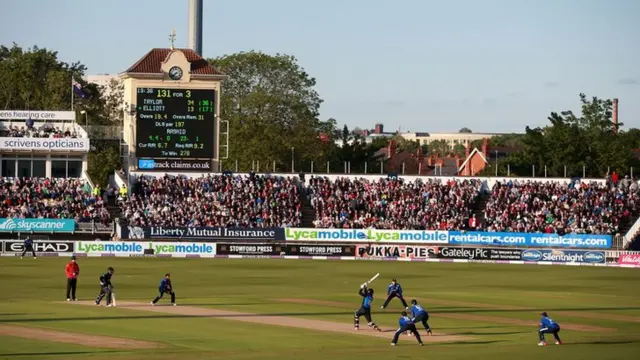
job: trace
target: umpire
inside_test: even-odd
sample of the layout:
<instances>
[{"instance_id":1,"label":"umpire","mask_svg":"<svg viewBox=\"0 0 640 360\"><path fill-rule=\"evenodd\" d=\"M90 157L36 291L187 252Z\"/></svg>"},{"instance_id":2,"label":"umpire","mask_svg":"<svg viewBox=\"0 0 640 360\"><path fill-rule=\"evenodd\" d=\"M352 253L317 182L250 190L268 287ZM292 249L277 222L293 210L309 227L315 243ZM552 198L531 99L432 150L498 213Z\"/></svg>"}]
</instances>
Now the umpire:
<instances>
[{"instance_id":1,"label":"umpire","mask_svg":"<svg viewBox=\"0 0 640 360\"><path fill-rule=\"evenodd\" d=\"M76 261L76 257L75 255L71 257L70 262L66 264L65 269L65 273L67 278L67 282L66 295L67 301L77 301L76 295L77 279L80 271L79 266Z\"/></svg>"},{"instance_id":2,"label":"umpire","mask_svg":"<svg viewBox=\"0 0 640 360\"><path fill-rule=\"evenodd\" d=\"M33 245L34 245L33 241L29 235L24 241L23 244L23 251L21 255L21 259L22 258L26 255L27 252L31 252L32 255L35 260L36 256L36 253L35 253Z\"/></svg>"}]
</instances>

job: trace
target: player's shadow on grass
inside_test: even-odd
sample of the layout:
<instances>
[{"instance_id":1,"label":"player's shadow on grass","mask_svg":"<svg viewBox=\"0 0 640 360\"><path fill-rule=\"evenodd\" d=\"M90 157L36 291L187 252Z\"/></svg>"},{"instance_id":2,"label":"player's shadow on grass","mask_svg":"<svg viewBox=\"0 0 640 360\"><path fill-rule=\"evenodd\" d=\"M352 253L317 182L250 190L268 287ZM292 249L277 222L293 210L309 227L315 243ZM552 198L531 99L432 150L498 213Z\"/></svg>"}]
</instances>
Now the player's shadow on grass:
<instances>
[{"instance_id":1,"label":"player's shadow on grass","mask_svg":"<svg viewBox=\"0 0 640 360\"><path fill-rule=\"evenodd\" d=\"M320 313L283 313L261 314L243 314L221 315L192 315L170 314L143 315L131 316L94 317L81 317L59 318L41 318L19 319L0 319L0 323L17 323L40 322L67 321L85 321L108 320L144 319L160 319L177 318L181 319L196 318L211 318L226 319L241 318L264 317L293 317L298 316L302 317L307 316L323 316L332 315L349 316L353 317L353 312L322 312Z\"/></svg>"},{"instance_id":2,"label":"player's shadow on grass","mask_svg":"<svg viewBox=\"0 0 640 360\"><path fill-rule=\"evenodd\" d=\"M76 355L90 355L110 353L118 353L118 351L109 351L102 350L98 351L77 351L55 352L51 352L29 353L0 353L0 357L23 357L44 356L53 356Z\"/></svg>"},{"instance_id":3,"label":"player's shadow on grass","mask_svg":"<svg viewBox=\"0 0 640 360\"><path fill-rule=\"evenodd\" d=\"M489 340L485 341L457 341L453 342L431 343L427 345L429 346L437 346L458 345L482 345L499 343L505 341L497 340Z\"/></svg>"},{"instance_id":4,"label":"player's shadow on grass","mask_svg":"<svg viewBox=\"0 0 640 360\"><path fill-rule=\"evenodd\" d=\"M477 326L453 327L438 327L438 329L443 330L446 332L448 331L455 330L459 330L478 329L490 329L499 328L503 329L505 327L500 325L496 325L494 326Z\"/></svg>"},{"instance_id":5,"label":"player's shadow on grass","mask_svg":"<svg viewBox=\"0 0 640 360\"><path fill-rule=\"evenodd\" d=\"M432 308L430 312L434 313L468 313L503 312L507 313L510 312L514 313L525 312L539 312L540 308L526 309L501 309L498 305L494 308L475 308L471 307L463 308ZM548 309L549 312L570 311L576 312L599 311L618 310L616 311L629 310L640 310L640 307L596 307L592 308L552 308Z\"/></svg>"},{"instance_id":6,"label":"player's shadow on grass","mask_svg":"<svg viewBox=\"0 0 640 360\"><path fill-rule=\"evenodd\" d=\"M595 341L591 341L569 342L564 342L562 346L579 345L618 345L633 344L640 343L640 341L636 340L597 340Z\"/></svg>"},{"instance_id":7,"label":"player's shadow on grass","mask_svg":"<svg viewBox=\"0 0 640 360\"><path fill-rule=\"evenodd\" d=\"M466 332L460 332L455 334L455 335L466 336L491 336L510 335L523 334L528 333L532 333L529 331L523 331L501 332L479 332L470 331Z\"/></svg>"},{"instance_id":8,"label":"player's shadow on grass","mask_svg":"<svg viewBox=\"0 0 640 360\"><path fill-rule=\"evenodd\" d=\"M30 313L0 313L0 316L18 316L31 315Z\"/></svg>"}]
</instances>

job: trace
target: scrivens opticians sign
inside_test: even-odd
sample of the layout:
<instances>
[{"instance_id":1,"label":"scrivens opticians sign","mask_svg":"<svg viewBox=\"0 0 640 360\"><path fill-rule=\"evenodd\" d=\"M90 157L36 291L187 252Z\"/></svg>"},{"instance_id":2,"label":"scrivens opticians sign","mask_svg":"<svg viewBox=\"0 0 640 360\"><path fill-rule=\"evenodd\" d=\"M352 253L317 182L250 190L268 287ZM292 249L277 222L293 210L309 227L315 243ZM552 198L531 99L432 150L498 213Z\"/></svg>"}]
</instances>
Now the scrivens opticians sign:
<instances>
[{"instance_id":1,"label":"scrivens opticians sign","mask_svg":"<svg viewBox=\"0 0 640 360\"><path fill-rule=\"evenodd\" d=\"M0 137L0 150L3 151L11 150L18 151L59 151L82 152L89 152L89 139L71 138L26 138Z\"/></svg>"}]
</instances>

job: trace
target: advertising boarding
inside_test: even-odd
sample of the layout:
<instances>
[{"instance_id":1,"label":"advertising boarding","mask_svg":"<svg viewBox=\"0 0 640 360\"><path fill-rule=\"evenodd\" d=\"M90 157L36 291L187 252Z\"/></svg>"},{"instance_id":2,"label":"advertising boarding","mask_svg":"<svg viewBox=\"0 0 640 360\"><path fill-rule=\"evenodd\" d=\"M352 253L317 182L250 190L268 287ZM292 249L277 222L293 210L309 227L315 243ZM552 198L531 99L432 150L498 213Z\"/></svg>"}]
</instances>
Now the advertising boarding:
<instances>
[{"instance_id":1,"label":"advertising boarding","mask_svg":"<svg viewBox=\"0 0 640 360\"><path fill-rule=\"evenodd\" d=\"M405 243L436 244L448 244L448 231L430 230L391 230L369 229L327 229L305 228L287 228L285 231L285 240L289 241L348 242Z\"/></svg>"},{"instance_id":2,"label":"advertising boarding","mask_svg":"<svg viewBox=\"0 0 640 360\"><path fill-rule=\"evenodd\" d=\"M33 241L33 248L37 256L58 256L61 254L73 253L75 249L75 243L71 241ZM8 240L10 241L4 241L2 250L7 255L12 256L19 256L23 253L24 249L23 241L16 240L14 241Z\"/></svg>"},{"instance_id":3,"label":"advertising boarding","mask_svg":"<svg viewBox=\"0 0 640 360\"><path fill-rule=\"evenodd\" d=\"M472 232L450 231L448 234L448 243L451 245L472 245L521 247L572 248L611 248L612 244L612 235L575 234L560 235L556 234L530 233L514 233L492 232Z\"/></svg>"},{"instance_id":4,"label":"advertising boarding","mask_svg":"<svg viewBox=\"0 0 640 360\"><path fill-rule=\"evenodd\" d=\"M4 218L0 218L0 232L22 232L45 233L70 233L75 231L75 221L70 219L38 219Z\"/></svg>"},{"instance_id":5,"label":"advertising boarding","mask_svg":"<svg viewBox=\"0 0 640 360\"><path fill-rule=\"evenodd\" d=\"M621 254L618 258L618 264L623 265L625 265L640 266L640 253L630 253L626 254Z\"/></svg>"},{"instance_id":6,"label":"advertising boarding","mask_svg":"<svg viewBox=\"0 0 640 360\"><path fill-rule=\"evenodd\" d=\"M198 242L135 242L126 241L112 242L90 241L80 241L76 243L76 253L88 256L101 256L105 257L112 256L139 257L147 256L166 257L193 257L198 258L215 257L216 253L216 247L215 243Z\"/></svg>"},{"instance_id":7,"label":"advertising boarding","mask_svg":"<svg viewBox=\"0 0 640 360\"><path fill-rule=\"evenodd\" d=\"M416 259L437 258L438 247L402 245L358 245L356 248L356 258L375 259Z\"/></svg>"},{"instance_id":8,"label":"advertising boarding","mask_svg":"<svg viewBox=\"0 0 640 360\"><path fill-rule=\"evenodd\" d=\"M558 249L546 249L542 250L532 249L481 248L440 247L437 257L441 259L461 259L477 261L511 261L532 262L569 263L592 264L602 264L606 263L605 251L566 250Z\"/></svg>"},{"instance_id":9,"label":"advertising boarding","mask_svg":"<svg viewBox=\"0 0 640 360\"><path fill-rule=\"evenodd\" d=\"M285 228L284 233L284 240L294 242L336 242L382 243L467 246L494 246L520 248L526 247L541 248L564 248L607 249L612 247L612 235L572 234L563 235L535 233L476 232L436 230L394 230L372 229L327 229L305 228Z\"/></svg>"},{"instance_id":10,"label":"advertising boarding","mask_svg":"<svg viewBox=\"0 0 640 360\"><path fill-rule=\"evenodd\" d=\"M90 140L86 138L28 138L24 137L20 138L16 137L0 137L0 151L4 150L21 151L53 151L86 152L90 151Z\"/></svg>"},{"instance_id":11,"label":"advertising boarding","mask_svg":"<svg viewBox=\"0 0 640 360\"><path fill-rule=\"evenodd\" d=\"M150 240L154 239L187 240L216 241L252 241L263 240L265 241L284 240L284 229L278 228L249 228L241 229L217 227L159 227L161 226L143 228L134 226L121 226L120 231L121 239L146 239Z\"/></svg>"}]
</instances>

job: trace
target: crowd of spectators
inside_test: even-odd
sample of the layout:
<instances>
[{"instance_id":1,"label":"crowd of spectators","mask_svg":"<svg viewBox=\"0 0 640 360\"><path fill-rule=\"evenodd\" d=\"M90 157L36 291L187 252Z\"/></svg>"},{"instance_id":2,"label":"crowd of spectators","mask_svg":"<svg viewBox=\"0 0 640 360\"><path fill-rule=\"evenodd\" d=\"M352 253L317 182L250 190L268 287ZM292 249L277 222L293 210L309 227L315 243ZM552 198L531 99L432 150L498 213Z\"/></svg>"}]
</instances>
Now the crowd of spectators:
<instances>
[{"instance_id":1,"label":"crowd of spectators","mask_svg":"<svg viewBox=\"0 0 640 360\"><path fill-rule=\"evenodd\" d=\"M478 180L430 180L410 182L392 178L383 178L375 180L339 178L334 181L321 177L314 177L309 180L307 191L311 204L315 212L314 226L318 228L375 228L379 229L454 230L465 228L473 212L472 208L480 191L482 183Z\"/></svg>"},{"instance_id":2,"label":"crowd of spectators","mask_svg":"<svg viewBox=\"0 0 640 360\"><path fill-rule=\"evenodd\" d=\"M236 176L217 175L194 178L174 177L167 176L153 178L145 177L138 178L134 190L128 198L120 203L123 217L132 225L143 227L153 226L174 227L240 227L245 228L296 227L301 225L301 204L297 181L289 178L253 175L247 176Z\"/></svg>"},{"instance_id":3,"label":"crowd of spectators","mask_svg":"<svg viewBox=\"0 0 640 360\"><path fill-rule=\"evenodd\" d=\"M107 224L111 219L101 195L94 196L89 185L82 179L34 178L9 179L0 177L0 218L40 218L73 219L77 222L100 222Z\"/></svg>"},{"instance_id":4,"label":"crowd of spectators","mask_svg":"<svg viewBox=\"0 0 640 360\"><path fill-rule=\"evenodd\" d=\"M46 124L39 127L18 126L12 125L7 129L3 130L5 137L16 137L39 138L77 138L77 134L73 131L68 129L61 129L50 124Z\"/></svg>"},{"instance_id":5,"label":"crowd of spectators","mask_svg":"<svg viewBox=\"0 0 640 360\"><path fill-rule=\"evenodd\" d=\"M584 234L615 234L623 222L631 221L640 215L640 195L637 184L627 178L615 184L609 183L605 184L576 182L569 183L524 181L514 180L495 184L492 190L492 195L485 208L485 230L501 232L532 232L565 234L569 233Z\"/></svg>"}]
</instances>

